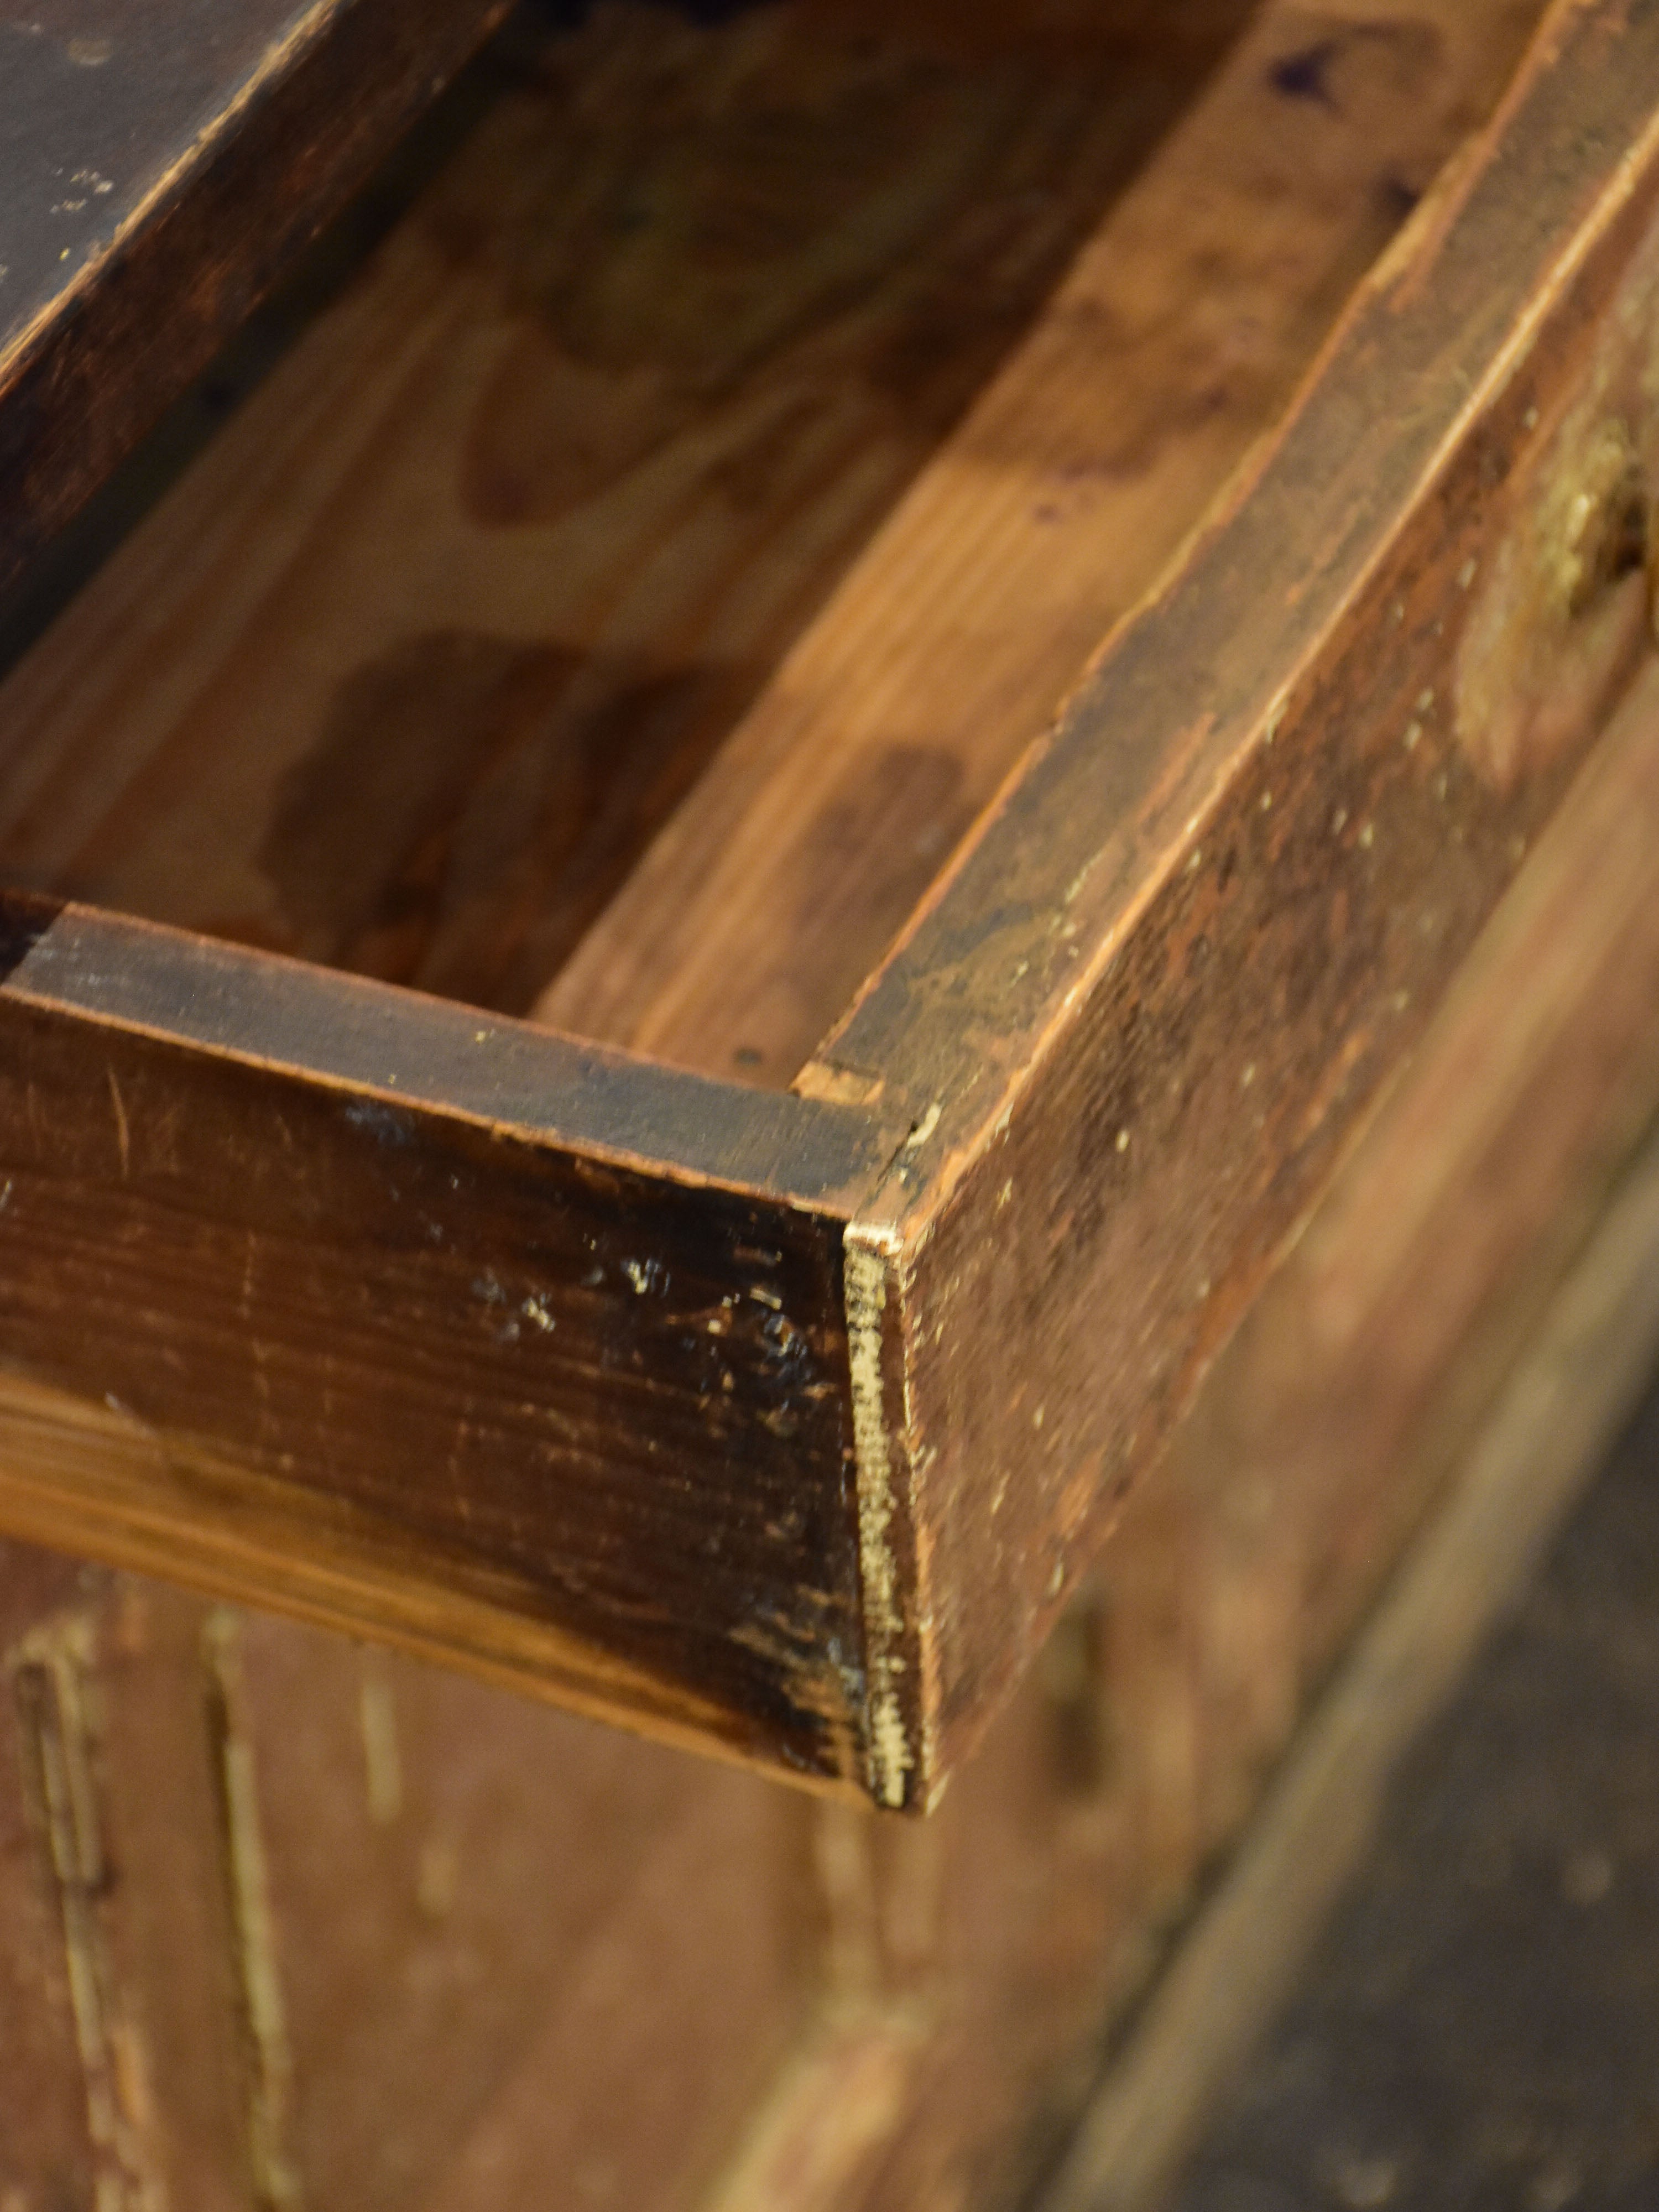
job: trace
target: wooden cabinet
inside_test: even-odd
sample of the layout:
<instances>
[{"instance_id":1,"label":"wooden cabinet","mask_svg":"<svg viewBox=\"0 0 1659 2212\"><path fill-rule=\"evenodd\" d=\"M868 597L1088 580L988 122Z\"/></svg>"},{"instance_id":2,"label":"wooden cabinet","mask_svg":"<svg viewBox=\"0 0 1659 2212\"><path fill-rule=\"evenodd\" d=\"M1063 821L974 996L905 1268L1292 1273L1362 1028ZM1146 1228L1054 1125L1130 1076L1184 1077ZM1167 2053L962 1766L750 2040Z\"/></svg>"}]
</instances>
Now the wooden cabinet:
<instances>
[{"instance_id":1,"label":"wooden cabinet","mask_svg":"<svg viewBox=\"0 0 1659 2212\"><path fill-rule=\"evenodd\" d=\"M46 539L492 15L354 5L237 21L184 70L167 9L95 33L46 9L0 100L26 167L99 118L137 165L76 154L58 200L0 220L0 540L32 640L0 685L0 1525L16 1539L13 1677L40 1893L11 1920L44 1994L18 2016L85 2077L82 2188L113 2204L963 2205L1013 2200L1077 2101L1093 2043L1230 1838L1654 1103L1656 706L1649 656L1659 30L1634 6L1421 0L1413 12L1096 0L1018 9L793 0L710 21L614 0L570 27L515 20L381 186L372 252L329 248L219 377L239 404L49 624L27 611ZM42 2104L19 2202L45 2204L66 2136ZM505 1692L669 1739L641 1746Z\"/></svg>"}]
</instances>

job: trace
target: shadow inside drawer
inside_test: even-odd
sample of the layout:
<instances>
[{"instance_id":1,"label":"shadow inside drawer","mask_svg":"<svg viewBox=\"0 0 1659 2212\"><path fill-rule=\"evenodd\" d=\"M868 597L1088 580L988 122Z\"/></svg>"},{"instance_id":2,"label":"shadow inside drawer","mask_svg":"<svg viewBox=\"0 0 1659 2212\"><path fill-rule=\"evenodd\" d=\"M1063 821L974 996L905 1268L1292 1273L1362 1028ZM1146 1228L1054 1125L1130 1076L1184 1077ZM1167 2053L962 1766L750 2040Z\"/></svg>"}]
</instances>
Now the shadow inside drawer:
<instances>
[{"instance_id":1,"label":"shadow inside drawer","mask_svg":"<svg viewBox=\"0 0 1659 2212\"><path fill-rule=\"evenodd\" d=\"M1244 9L1238 0L1150 11L1116 1L1047 12L859 4L672 7L611 3L522 10L360 200L0 612L0 867L7 879L507 1010L527 1009L1049 295L1102 213L1200 82ZM885 812L939 817L924 878L964 827L975 801L945 750L878 778Z\"/></svg>"}]
</instances>

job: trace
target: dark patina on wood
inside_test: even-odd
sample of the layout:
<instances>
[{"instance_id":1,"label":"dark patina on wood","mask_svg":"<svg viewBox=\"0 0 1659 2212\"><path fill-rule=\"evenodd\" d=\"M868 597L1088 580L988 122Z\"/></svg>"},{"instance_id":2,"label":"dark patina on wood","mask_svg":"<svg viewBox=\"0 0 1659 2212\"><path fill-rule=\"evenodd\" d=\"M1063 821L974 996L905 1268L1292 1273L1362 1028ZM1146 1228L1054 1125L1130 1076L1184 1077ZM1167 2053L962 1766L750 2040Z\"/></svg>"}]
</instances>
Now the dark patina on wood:
<instances>
[{"instance_id":1,"label":"dark patina on wood","mask_svg":"<svg viewBox=\"0 0 1659 2212\"><path fill-rule=\"evenodd\" d=\"M872 1777L878 1797L924 1796L974 1741L1028 1659L1100 1534L1423 1023L1644 650L1648 587L1625 542L1659 474L1652 380L1659 17L1642 6L1559 9L1486 138L1447 180L1368 284L1269 456L1161 598L1126 629L823 1054L825 1073L895 1082L926 1110L915 1142L851 1233L853 1310L869 1317L859 1433L866 1455L866 1594L894 1576L890 1676L875 1620L870 1675L902 1767Z\"/></svg>"},{"instance_id":2,"label":"dark patina on wood","mask_svg":"<svg viewBox=\"0 0 1659 2212\"><path fill-rule=\"evenodd\" d=\"M848 1188L869 1177L883 1134L849 1109L728 1090L376 985L93 913L11 902L0 1000L0 1323L9 1370L97 1413L165 1497L94 1485L80 1502L88 1534L131 1559L146 1516L223 1524L219 1557L200 1528L174 1528L162 1564L258 1595L260 1569L230 1561L238 1541L319 1618L384 1627L386 1584L401 1576L430 1593L402 1622L405 1638L594 1704L633 1705L656 1721L820 1777L857 1771L863 1697L841 1249Z\"/></svg>"},{"instance_id":3,"label":"dark patina on wood","mask_svg":"<svg viewBox=\"0 0 1659 2212\"><path fill-rule=\"evenodd\" d=\"M6 583L93 489L288 265L322 222L505 12L506 0L250 0L207 13L169 0L106 0L91 8L47 0L0 25L0 586Z\"/></svg>"},{"instance_id":4,"label":"dark patina on wood","mask_svg":"<svg viewBox=\"0 0 1659 2212\"><path fill-rule=\"evenodd\" d=\"M76 908L10 903L0 1011L0 1402L19 1447L0 1481L6 1527L413 1645L584 1707L922 1808L981 1735L1281 1246L1332 1174L1597 734L1644 650L1647 498L1659 471L1650 375L1659 17L1624 0L1558 7L1504 107L1364 289L1278 439L1159 596L1121 632L804 1078L799 1097L738 1090L406 993ZM64 356L95 373L99 325L64 323ZM43 517L27 463L0 445L0 472Z\"/></svg>"}]
</instances>

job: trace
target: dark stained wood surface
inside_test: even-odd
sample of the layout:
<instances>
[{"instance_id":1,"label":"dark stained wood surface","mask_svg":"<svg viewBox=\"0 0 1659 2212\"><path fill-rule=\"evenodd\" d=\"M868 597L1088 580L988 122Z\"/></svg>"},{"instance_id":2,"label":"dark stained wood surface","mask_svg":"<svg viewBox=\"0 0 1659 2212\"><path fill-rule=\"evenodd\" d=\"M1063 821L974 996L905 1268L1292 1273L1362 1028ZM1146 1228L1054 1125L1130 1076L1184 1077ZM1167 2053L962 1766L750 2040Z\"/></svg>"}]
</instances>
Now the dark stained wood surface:
<instances>
[{"instance_id":1,"label":"dark stained wood surface","mask_svg":"<svg viewBox=\"0 0 1659 2212\"><path fill-rule=\"evenodd\" d=\"M270 1596L341 1625L373 1626L587 1704L638 1714L823 1778L859 1770L863 1699L840 1249L847 1188L892 1146L867 1116L606 1059L520 1025L137 923L14 902L0 1068L0 1329L37 1446L6 1470L11 1523L250 1597Z\"/></svg>"},{"instance_id":2,"label":"dark stained wood surface","mask_svg":"<svg viewBox=\"0 0 1659 2212\"><path fill-rule=\"evenodd\" d=\"M392 1128L399 1111L436 1106L492 1132L555 1143L623 1166L647 1165L686 1188L716 1182L843 1212L891 1157L904 1127L854 1108L737 1088L512 1020L84 908L14 894L0 899L0 990L114 1029L142 1031L254 1067L315 1078L331 1090L378 1093Z\"/></svg>"},{"instance_id":3,"label":"dark stained wood surface","mask_svg":"<svg viewBox=\"0 0 1659 2212\"><path fill-rule=\"evenodd\" d=\"M930 1825L902 1829L712 1772L274 1621L238 1623L170 1595L9 1553L3 1627L19 1731L0 1746L8 1983L0 2185L137 2200L156 2182L187 2203L385 2204L495 2212L566 2186L574 2203L829 2210L937 2201L1019 2202L1102 2014L1132 1994L1164 1930L1247 1809L1316 1675L1433 1489L1454 1431L1653 1097L1655 722L1650 678L1617 715L1428 1035L1417 1079L1385 1113L1295 1257L1210 1376L1199 1421L1132 1498L1106 1562L1108 1599L1080 1607ZM310 989L287 969L87 915L15 909L8 945L19 1006L97 1034L70 1086L22 1103L31 1160L102 1142L94 1187L149 1179L135 1212L50 1207L81 1252L64 1281L91 1294L64 1325L131 1338L120 1243L150 1199L225 1213L217 1088L155 1090L120 1055L133 1039L325 1091L337 1105L406 1113L405 1043L420 1036L414 1123L425 1144L433 1117L632 1170L637 1146L672 1187L796 1182L836 1222L896 1137L855 1115L751 1117L733 1094L374 989ZM0 1389L0 1516L203 1581L445 1648L521 1683L568 1658L544 1621L515 1642L506 1577L472 1582L457 1547L320 1517L186 1434L143 1431L127 1403L89 1405L90 1352L73 1397L10 1375ZM595 1662L609 1621L562 1693L685 1729L700 1709ZM153 1340L159 1358L197 1346L190 1284ZM54 1826L45 1767L80 1761ZM68 1981L90 1969L103 2006L76 2014ZM808 1859L824 1926L800 1925ZM362 1340L348 1313L331 1351L348 1364ZM185 1271L145 1274L143 1300L170 1294ZM216 1263L204 1289L233 1306L229 1268ZM362 1275L373 1296L396 1217Z\"/></svg>"},{"instance_id":4,"label":"dark stained wood surface","mask_svg":"<svg viewBox=\"0 0 1659 2212\"><path fill-rule=\"evenodd\" d=\"M1279 446L1157 603L1118 641L793 1099L702 1083L465 1011L88 913L15 904L3 1097L8 1399L30 1442L4 1484L9 1525L233 1592L384 1632L570 1698L915 1805L927 1802L1009 1691L1094 1543L1431 1009L1639 657L1648 425L1644 336L1659 272L1650 224L1659 31L1606 1L1562 11L1493 133L1425 210L1348 321Z\"/></svg>"},{"instance_id":5,"label":"dark stained wood surface","mask_svg":"<svg viewBox=\"0 0 1659 2212\"><path fill-rule=\"evenodd\" d=\"M1647 586L1626 550L1631 499L1644 506L1659 461L1648 337L1659 280L1653 105L1659 97L1659 19L1614 1L1556 10L1478 157L1462 165L1368 284L1274 449L1170 587L1119 640L828 1047L820 1085L896 1082L925 1115L882 1196L854 1225L872 1371L858 1377L867 1589L890 1585L896 1743L907 1775L948 1769L1017 1677L1085 1559L1437 1000L1644 652Z\"/></svg>"},{"instance_id":6,"label":"dark stained wood surface","mask_svg":"<svg viewBox=\"0 0 1659 2212\"><path fill-rule=\"evenodd\" d=\"M207 8L173 0L43 0L0 23L0 586L9 581L246 313L323 219L504 12L504 0L221 0Z\"/></svg>"},{"instance_id":7,"label":"dark stained wood surface","mask_svg":"<svg viewBox=\"0 0 1659 2212\"><path fill-rule=\"evenodd\" d=\"M1440 1437L1417 1455L1457 1337L1508 1336L1516 1280L1555 1256L1653 1092L1655 730L1650 682L1614 720L1421 1048L1421 1077L1381 1120L1290 1269L1212 1375L1196 1435L1134 1492L1106 1559L1109 1601L1081 1609L930 1824L876 1834L844 1805L800 1806L835 1922L804 2043L763 2105L720 2212L793 2202L873 2208L957 2197L967 2172L987 2202L1012 2202L1079 2077L1066 2063L1129 1993L1282 1746L1305 1689L1435 1485ZM759 1923L778 1901L775 1843L746 1777L708 1776L678 1814L654 1747L609 1744L550 1714L494 1715L474 1685L421 1681L417 1668L318 1645L283 1623L212 1639L212 1670L236 1709L221 1764L257 1778L280 1951L247 1964L283 1981L295 2077L284 2108L275 2058L253 2080L313 2203L406 2203L421 2183L445 2212L500 2212L565 2177L578 2203L708 2202L700 2118L727 2124L732 2074L698 2069L726 2035L732 2067L762 2067L790 2021L784 1937ZM124 2050L156 2062L155 2136L209 2172L220 2142L173 2025L208 1998L216 1967L146 1909L147 1883L168 1879L167 1903L204 1899L198 1811L175 1820L145 1795L138 1747L127 1745L111 1832L139 1838L127 1875L92 1904L115 1945L140 1937L122 1984ZM32 1884L15 1817L12 1895L37 1900L15 1953L57 2008L15 2008L58 2053L57 2101L6 2085L30 2182L79 2156L68 2013L50 1935L54 1887ZM101 1694L145 1687L176 1741L201 1707L200 1670L164 1609L130 1589L94 1660ZM133 952L86 917L85 956L35 980L81 1012L114 1006ZM52 1475L48 1394L9 1387L0 1413L6 1467ZM201 989L161 995L164 1018L219 1040L234 997ZM125 1425L93 1426L84 1407L67 1409L97 1492ZM643 2101L626 2015L646 1992L661 1999L648 2059L653 2097ZM501 1895L515 1881L546 1938L535 1960L513 1951ZM148 1524L157 1562L189 1532L150 1489ZM506 1941L513 1974L501 2002L477 1979L479 1952ZM352 2031L353 2007L381 2000L393 1975L413 1994ZM243 1574L281 1595L279 1548ZM60 1532L75 1492L39 1487ZM550 1990L545 2034L530 2026L537 1973Z\"/></svg>"},{"instance_id":8,"label":"dark stained wood surface","mask_svg":"<svg viewBox=\"0 0 1659 2212\"><path fill-rule=\"evenodd\" d=\"M1618 715L1437 1015L1415 1060L1291 1257L1214 1368L1176 1450L1136 1492L1103 1560L1103 1589L1073 1615L927 1824L890 1824L836 1802L807 1801L277 1620L218 1623L169 1594L7 1552L8 1640L60 1607L28 1660L51 1654L83 1709L44 1718L70 1747L88 1729L101 1845L122 1875L96 1898L94 1930L150 2091L143 2147L177 2189L225 2158L227 2088L248 2105L228 2161L254 2119L317 2205L403 2205L417 2189L447 2212L510 2212L551 2172L581 2172L575 2206L707 2203L712 2165L734 2160L719 2212L888 2212L971 2165L988 2204L1017 2203L1084 2084L1076 2060L1142 1984L1164 1939L1249 1815L1313 1691L1443 1480L1659 1093L1654 991L1659 968L1659 720L1650 676ZM75 2154L81 2091L45 1841L31 1836L0 1733L0 1831L10 1838L0 2020L23 2058L3 2081L14 2168L32 2180ZM203 1784L211 1769L242 1776L238 1835L263 1842L269 1922L245 1905L223 1955L200 1930L212 1917L218 1844ZM190 2030L250 1973L279 1993L281 2034L264 2073ZM0 1461L15 1468L32 1439L14 1399L0 1405ZM224 1685L224 1731L202 1742L207 1675ZM631 2066L650 2010L652 2073Z\"/></svg>"}]
</instances>

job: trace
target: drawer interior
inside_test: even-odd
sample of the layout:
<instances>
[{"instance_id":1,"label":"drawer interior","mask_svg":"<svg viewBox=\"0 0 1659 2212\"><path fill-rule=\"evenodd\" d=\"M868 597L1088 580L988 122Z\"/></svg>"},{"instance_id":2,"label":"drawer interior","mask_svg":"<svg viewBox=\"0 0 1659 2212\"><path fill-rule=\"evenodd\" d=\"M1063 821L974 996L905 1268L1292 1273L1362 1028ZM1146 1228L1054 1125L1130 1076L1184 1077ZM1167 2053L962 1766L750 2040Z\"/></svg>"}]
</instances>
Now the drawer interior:
<instances>
[{"instance_id":1,"label":"drawer interior","mask_svg":"<svg viewBox=\"0 0 1659 2212\"><path fill-rule=\"evenodd\" d=\"M1252 443L1271 429L1358 281L1504 84L1540 11L1514 0L1427 0L1408 19L1224 0L1060 0L1013 8L927 0L786 0L716 9L608 1L519 20L471 81L445 150L375 246L290 331L281 355L0 684L0 878L521 1015L744 1082L793 1080L1120 617L1150 588Z\"/></svg>"}]
</instances>

